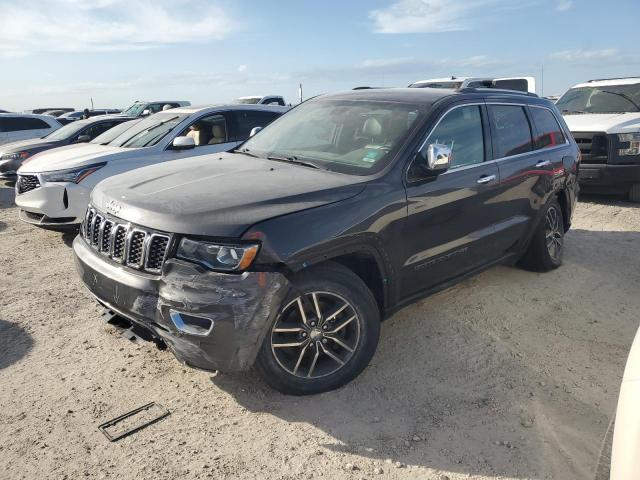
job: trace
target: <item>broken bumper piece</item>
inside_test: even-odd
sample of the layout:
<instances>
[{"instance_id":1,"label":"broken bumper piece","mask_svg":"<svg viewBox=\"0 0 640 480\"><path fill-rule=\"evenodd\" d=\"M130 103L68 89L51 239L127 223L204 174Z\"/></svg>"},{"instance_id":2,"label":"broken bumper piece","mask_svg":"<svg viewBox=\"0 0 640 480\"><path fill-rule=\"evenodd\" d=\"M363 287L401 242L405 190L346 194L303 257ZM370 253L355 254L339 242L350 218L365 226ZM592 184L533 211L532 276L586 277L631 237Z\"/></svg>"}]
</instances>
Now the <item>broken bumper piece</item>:
<instances>
[{"instance_id":1,"label":"broken bumper piece","mask_svg":"<svg viewBox=\"0 0 640 480\"><path fill-rule=\"evenodd\" d=\"M73 244L77 269L84 283L100 303L162 339L180 361L191 367L205 370L234 371L246 370L253 364L263 339L287 290L288 282L282 274L274 272L246 272L242 274L227 274L211 272L181 260L171 259L165 261L162 275L154 275L134 270L115 263L95 252L78 235Z\"/></svg>"}]
</instances>

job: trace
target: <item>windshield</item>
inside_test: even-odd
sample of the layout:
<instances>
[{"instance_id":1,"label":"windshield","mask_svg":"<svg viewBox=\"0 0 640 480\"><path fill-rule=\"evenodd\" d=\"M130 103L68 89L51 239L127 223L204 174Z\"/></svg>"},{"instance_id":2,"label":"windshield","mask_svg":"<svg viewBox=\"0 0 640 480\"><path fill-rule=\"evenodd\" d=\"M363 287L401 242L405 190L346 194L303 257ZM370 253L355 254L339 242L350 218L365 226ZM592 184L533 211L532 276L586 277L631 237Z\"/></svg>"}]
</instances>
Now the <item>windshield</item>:
<instances>
[{"instance_id":1,"label":"windshield","mask_svg":"<svg viewBox=\"0 0 640 480\"><path fill-rule=\"evenodd\" d=\"M258 104L262 97L249 97L247 98L238 98L234 100L234 103L239 104Z\"/></svg>"},{"instance_id":2,"label":"windshield","mask_svg":"<svg viewBox=\"0 0 640 480\"><path fill-rule=\"evenodd\" d=\"M169 111L151 115L124 132L113 140L110 144L116 146L128 148L136 148L147 147L155 145L177 125L190 114L174 114Z\"/></svg>"},{"instance_id":3,"label":"windshield","mask_svg":"<svg viewBox=\"0 0 640 480\"><path fill-rule=\"evenodd\" d=\"M556 106L565 114L594 113L619 113L636 112L640 111L640 83L629 85L619 85L592 87L585 87L573 88L569 90L556 102Z\"/></svg>"},{"instance_id":4,"label":"windshield","mask_svg":"<svg viewBox=\"0 0 640 480\"><path fill-rule=\"evenodd\" d=\"M141 115L147 105L147 103L143 103L137 102L132 105L123 111L122 114L126 116L136 117Z\"/></svg>"},{"instance_id":5,"label":"windshield","mask_svg":"<svg viewBox=\"0 0 640 480\"><path fill-rule=\"evenodd\" d=\"M319 168L360 175L366 175L379 170L389 163L408 135L412 126L423 113L415 105L369 101L344 101L318 100L305 103L292 110L243 144L239 151L261 157L296 162L305 162Z\"/></svg>"},{"instance_id":6,"label":"windshield","mask_svg":"<svg viewBox=\"0 0 640 480\"><path fill-rule=\"evenodd\" d=\"M71 123L64 126L43 137L51 141L56 141L68 139L79 132L83 129L87 127L87 123Z\"/></svg>"},{"instance_id":7,"label":"windshield","mask_svg":"<svg viewBox=\"0 0 640 480\"><path fill-rule=\"evenodd\" d=\"M105 145L112 141L124 132L140 121L141 120L132 120L125 122L121 123L107 130L103 134L99 135L89 142L90 143Z\"/></svg>"}]
</instances>

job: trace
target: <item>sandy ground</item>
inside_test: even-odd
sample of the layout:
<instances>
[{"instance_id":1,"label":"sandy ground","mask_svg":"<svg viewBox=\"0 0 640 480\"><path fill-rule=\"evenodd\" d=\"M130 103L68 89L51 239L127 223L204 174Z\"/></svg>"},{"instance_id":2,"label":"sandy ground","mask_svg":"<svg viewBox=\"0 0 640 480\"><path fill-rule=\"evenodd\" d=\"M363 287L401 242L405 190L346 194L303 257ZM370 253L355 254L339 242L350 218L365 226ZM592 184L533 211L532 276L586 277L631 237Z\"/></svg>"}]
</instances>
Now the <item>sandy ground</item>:
<instances>
[{"instance_id":1,"label":"sandy ground","mask_svg":"<svg viewBox=\"0 0 640 480\"><path fill-rule=\"evenodd\" d=\"M566 240L565 265L550 274L537 274L506 267L498 267L401 311L383 325L380 347L370 366L356 381L336 392L305 398L286 397L267 388L254 374L214 375L182 368L169 352L157 350L152 344L132 344L99 318L99 311L76 277L70 245L73 236L32 228L18 221L11 187L0 184L0 479L66 479L89 478L147 479L204 478L293 478L530 479L590 479L616 398L627 353L638 323L640 267L640 207L619 200L593 197L581 202ZM119 442L111 443L96 429L100 423L153 400L170 408L171 416Z\"/></svg>"}]
</instances>

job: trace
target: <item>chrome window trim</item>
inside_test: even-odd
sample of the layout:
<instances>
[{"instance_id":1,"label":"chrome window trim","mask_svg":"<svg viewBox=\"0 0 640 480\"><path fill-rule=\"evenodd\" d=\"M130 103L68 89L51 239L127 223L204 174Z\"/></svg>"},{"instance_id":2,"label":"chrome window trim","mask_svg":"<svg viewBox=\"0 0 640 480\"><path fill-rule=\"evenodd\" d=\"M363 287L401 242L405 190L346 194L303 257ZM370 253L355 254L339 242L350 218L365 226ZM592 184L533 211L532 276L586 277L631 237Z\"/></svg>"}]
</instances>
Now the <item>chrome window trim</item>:
<instances>
[{"instance_id":1,"label":"chrome window trim","mask_svg":"<svg viewBox=\"0 0 640 480\"><path fill-rule=\"evenodd\" d=\"M445 111L432 128L427 133L424 140L420 145L418 151L424 148L431 135L445 117L452 111L458 108L469 106L480 106L484 105L488 107L492 105L517 106L526 109L528 107L542 108L551 112L561 128L565 138L565 142L550 148L544 148L518 154L493 159L468 165L463 165L455 167L451 167L440 175L445 175L489 164L496 164L506 160L510 160L537 153L542 151L549 152L566 147L570 142L562 125L555 113L552 109L546 106L514 102L497 102L486 99L482 102L465 103L456 105ZM405 176L407 175L414 161L413 159L406 170Z\"/></svg>"}]
</instances>

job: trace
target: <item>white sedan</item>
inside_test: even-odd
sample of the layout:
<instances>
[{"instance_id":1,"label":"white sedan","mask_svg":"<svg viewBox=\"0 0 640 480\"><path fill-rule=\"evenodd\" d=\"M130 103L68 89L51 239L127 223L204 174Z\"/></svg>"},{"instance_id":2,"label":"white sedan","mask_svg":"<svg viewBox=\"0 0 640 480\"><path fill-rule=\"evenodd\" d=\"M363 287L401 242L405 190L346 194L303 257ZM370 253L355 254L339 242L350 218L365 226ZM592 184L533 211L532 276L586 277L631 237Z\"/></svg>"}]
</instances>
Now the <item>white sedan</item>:
<instances>
[{"instance_id":1,"label":"white sedan","mask_svg":"<svg viewBox=\"0 0 640 480\"><path fill-rule=\"evenodd\" d=\"M84 217L91 191L96 184L106 178L148 165L190 157L231 150L248 138L255 127L264 127L289 109L285 107L257 105L230 105L226 106L177 108L154 114L129 128L106 145L96 144L76 145L54 149L34 156L18 170L15 201L20 210L20 220L39 226L55 228L79 225Z\"/></svg>"}]
</instances>

